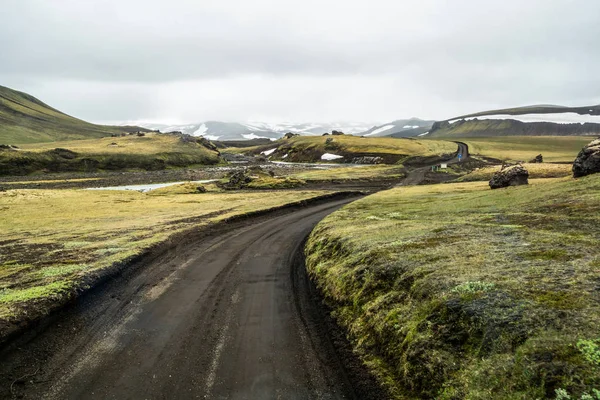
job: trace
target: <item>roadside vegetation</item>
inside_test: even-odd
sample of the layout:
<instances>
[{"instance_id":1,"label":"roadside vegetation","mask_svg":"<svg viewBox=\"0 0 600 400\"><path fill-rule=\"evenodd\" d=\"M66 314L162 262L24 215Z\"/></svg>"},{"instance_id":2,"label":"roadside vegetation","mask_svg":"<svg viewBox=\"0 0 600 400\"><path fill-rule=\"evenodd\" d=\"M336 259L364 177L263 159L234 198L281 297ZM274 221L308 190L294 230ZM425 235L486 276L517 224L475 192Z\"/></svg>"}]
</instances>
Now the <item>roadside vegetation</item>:
<instances>
[{"instance_id":1,"label":"roadside vegetation","mask_svg":"<svg viewBox=\"0 0 600 400\"><path fill-rule=\"evenodd\" d=\"M600 237L600 178L600 174L575 180L571 178L532 180L530 185L491 191L486 182L474 182L400 188L378 193L350 204L324 219L312 233L306 246L308 271L324 294L338 322L345 328L357 351L396 398L481 399L594 399L600 386L600 303L599 290L600 252L597 244Z\"/></svg>"},{"instance_id":2,"label":"roadside vegetation","mask_svg":"<svg viewBox=\"0 0 600 400\"><path fill-rule=\"evenodd\" d=\"M487 157L499 160L528 162L541 153L545 162L565 162L572 163L581 149L594 138L587 136L505 136L503 137L454 138L454 140L461 141L467 144L471 155Z\"/></svg>"},{"instance_id":3,"label":"roadside vegetation","mask_svg":"<svg viewBox=\"0 0 600 400\"><path fill-rule=\"evenodd\" d=\"M171 167L181 167L193 165L215 164L220 162L218 152L212 150L197 142L184 141L178 136L151 133L141 137L134 135L129 135L122 137L109 137L97 139L79 140L60 142L30 144L19 146L19 149L0 149L0 175L23 175L35 172L84 172L124 170L159 170Z\"/></svg>"},{"instance_id":4,"label":"roadside vegetation","mask_svg":"<svg viewBox=\"0 0 600 400\"><path fill-rule=\"evenodd\" d=\"M230 192L226 193L202 192L197 189L200 185L189 183L145 193L133 191L39 190L10 190L0 193L0 302L0 339L9 330L21 323L38 317L66 302L106 270L129 260L177 233L192 229L201 229L212 223L234 216L313 198L330 192L322 191Z\"/></svg>"},{"instance_id":5,"label":"roadside vegetation","mask_svg":"<svg viewBox=\"0 0 600 400\"><path fill-rule=\"evenodd\" d=\"M457 144L445 141L387 138L371 138L348 135L330 135L326 136L298 136L287 139L286 138L275 141L268 145L236 150L235 151L253 154L268 153L269 159L296 162L333 162L322 158L323 154L328 153L343 157L332 161L346 163L351 162L356 158L365 157L380 157L382 162L388 164L402 163L410 160L433 159L446 155L451 155L457 151Z\"/></svg>"},{"instance_id":6,"label":"roadside vegetation","mask_svg":"<svg viewBox=\"0 0 600 400\"><path fill-rule=\"evenodd\" d=\"M530 179L551 178L567 177L572 175L572 164L533 163L523 163L522 165L528 170ZM456 180L459 182L482 181L489 181L496 172L500 171L501 167L500 165L495 165L474 170Z\"/></svg>"}]
</instances>

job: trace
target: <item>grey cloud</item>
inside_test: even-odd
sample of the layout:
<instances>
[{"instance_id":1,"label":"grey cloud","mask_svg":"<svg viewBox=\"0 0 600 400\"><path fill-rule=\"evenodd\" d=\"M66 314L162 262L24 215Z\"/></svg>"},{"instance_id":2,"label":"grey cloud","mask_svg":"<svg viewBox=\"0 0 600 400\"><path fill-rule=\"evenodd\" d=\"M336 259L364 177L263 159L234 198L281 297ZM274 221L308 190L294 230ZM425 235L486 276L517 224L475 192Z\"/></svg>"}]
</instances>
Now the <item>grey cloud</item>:
<instances>
[{"instance_id":1,"label":"grey cloud","mask_svg":"<svg viewBox=\"0 0 600 400\"><path fill-rule=\"evenodd\" d=\"M167 2L140 1L7 0L0 35L4 40L1 46L0 78L5 85L18 84L20 89L36 89L90 119L109 119L106 115L129 115L129 119L152 117L176 103L184 109L170 111L179 115L217 115L237 119L251 118L255 114L292 114L279 110L283 94L272 90L278 86L297 88L288 96L300 96L295 115L327 117L322 109L332 109L331 118L344 114L330 102L347 103L339 98L340 92L353 101L364 102L364 113L384 118L398 118L427 110L428 116L436 116L490 106L523 104L536 101L565 103L598 101L600 80L594 70L600 62L598 49L600 3L594 0L520 1L431 0L419 1L303 1L285 2L269 0L194 1L174 0ZM194 91L219 90L213 111L208 100L194 100ZM368 81L380 89L378 97L388 100L374 108ZM257 111L256 90L271 93L272 99L261 99L262 112ZM310 91L292 83L311 82L322 86ZM254 76L264 79L265 90L248 83ZM113 107L99 100L118 95ZM229 103L239 108L227 110L228 99L222 99L222 92L230 93ZM185 93L187 102L174 101L171 96ZM181 82L187 82L196 89L182 92ZM337 86L335 79L345 81L351 88ZM67 91L79 100L64 100ZM348 119L357 114L348 111ZM157 97L149 102L147 95Z\"/></svg>"}]
</instances>

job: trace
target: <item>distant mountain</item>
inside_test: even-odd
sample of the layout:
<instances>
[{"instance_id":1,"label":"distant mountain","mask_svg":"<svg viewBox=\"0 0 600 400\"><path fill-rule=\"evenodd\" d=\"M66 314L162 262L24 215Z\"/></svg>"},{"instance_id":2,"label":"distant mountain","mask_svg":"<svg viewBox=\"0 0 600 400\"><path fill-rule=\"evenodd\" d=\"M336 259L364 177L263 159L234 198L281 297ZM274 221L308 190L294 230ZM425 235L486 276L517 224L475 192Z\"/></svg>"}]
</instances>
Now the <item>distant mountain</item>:
<instances>
[{"instance_id":1,"label":"distant mountain","mask_svg":"<svg viewBox=\"0 0 600 400\"><path fill-rule=\"evenodd\" d=\"M433 125L435 121L429 121L416 118L398 120L379 126L375 126L368 130L359 134L360 136L375 137L385 136L398 137L411 137L419 135L429 131Z\"/></svg>"},{"instance_id":2,"label":"distant mountain","mask_svg":"<svg viewBox=\"0 0 600 400\"><path fill-rule=\"evenodd\" d=\"M63 140L97 138L116 134L146 130L140 127L124 126L108 126L92 124L70 116L57 110L28 94L5 87L0 86L0 144L16 144L42 142L49 142Z\"/></svg>"},{"instance_id":3,"label":"distant mountain","mask_svg":"<svg viewBox=\"0 0 600 400\"><path fill-rule=\"evenodd\" d=\"M274 139L279 139L289 132L297 133L303 135L319 135L334 130L338 130L348 134L355 134L363 132L369 128L370 124L360 123L332 123L328 124L314 123L277 123L254 122L244 123L209 121L190 124L173 125L139 122L136 123L146 128L163 132L179 131L194 136L202 136L212 140L224 141L239 140L246 140L263 138Z\"/></svg>"},{"instance_id":4,"label":"distant mountain","mask_svg":"<svg viewBox=\"0 0 600 400\"><path fill-rule=\"evenodd\" d=\"M486 111L455 117L448 120L435 122L427 136L439 137L444 136L468 137L477 136L518 136L522 135L535 136L546 136L600 135L600 105L577 107L568 107L553 105L535 105L530 106Z\"/></svg>"}]
</instances>

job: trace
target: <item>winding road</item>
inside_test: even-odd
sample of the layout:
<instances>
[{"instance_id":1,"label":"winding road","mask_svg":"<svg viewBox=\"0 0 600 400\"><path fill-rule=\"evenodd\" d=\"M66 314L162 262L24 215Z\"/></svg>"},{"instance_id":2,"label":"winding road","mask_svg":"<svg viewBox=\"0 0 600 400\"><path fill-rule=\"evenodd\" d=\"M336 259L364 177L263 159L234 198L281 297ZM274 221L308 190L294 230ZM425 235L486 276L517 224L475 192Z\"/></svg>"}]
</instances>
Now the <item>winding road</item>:
<instances>
[{"instance_id":1,"label":"winding road","mask_svg":"<svg viewBox=\"0 0 600 400\"><path fill-rule=\"evenodd\" d=\"M426 173L430 170L433 165L430 165L418 168L417 168L409 172L404 180L396 186L408 186L417 185L425 179ZM445 162L448 164L455 164L461 162L463 162L469 158L469 151L468 147L465 143L461 142L455 142L458 146L458 148L455 157ZM439 162L435 164L434 165L439 164Z\"/></svg>"},{"instance_id":2,"label":"winding road","mask_svg":"<svg viewBox=\"0 0 600 400\"><path fill-rule=\"evenodd\" d=\"M204 238L189 238L128 274L84 297L81 303L63 312L44 331L0 353L1 398L52 399L355 399L382 398L370 385L369 379L360 368L354 368L338 347L334 331L305 273L302 250L305 237L322 218L357 197L335 200L223 226L205 234Z\"/></svg>"},{"instance_id":3,"label":"winding road","mask_svg":"<svg viewBox=\"0 0 600 400\"><path fill-rule=\"evenodd\" d=\"M321 303L318 291L313 287L304 270L303 247L305 238L320 220L358 197L348 197L327 200L308 206L284 210L195 232L133 265L111 281L100 286L42 326L0 351L0 398L51 399L371 399L382 399L386 396L352 353L351 348ZM405 185L421 182L429 166L412 172L405 181ZM467 146L459 142L458 153L468 157ZM458 156L448 163L459 162Z\"/></svg>"}]
</instances>

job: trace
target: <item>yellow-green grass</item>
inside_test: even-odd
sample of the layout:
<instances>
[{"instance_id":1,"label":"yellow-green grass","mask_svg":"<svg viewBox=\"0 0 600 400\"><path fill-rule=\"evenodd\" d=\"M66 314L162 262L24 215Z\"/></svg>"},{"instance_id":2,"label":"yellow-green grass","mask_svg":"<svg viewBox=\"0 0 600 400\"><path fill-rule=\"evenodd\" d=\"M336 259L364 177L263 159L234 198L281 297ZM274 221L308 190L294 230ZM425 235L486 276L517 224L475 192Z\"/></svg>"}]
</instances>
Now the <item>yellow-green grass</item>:
<instances>
[{"instance_id":1,"label":"yellow-green grass","mask_svg":"<svg viewBox=\"0 0 600 400\"><path fill-rule=\"evenodd\" d=\"M571 176L572 174L572 164L533 163L524 163L523 166L529 171L529 177L533 179L548 178L555 178ZM501 170L501 165L497 165L477 169L457 179L457 181L467 182L472 181L489 181L495 173Z\"/></svg>"},{"instance_id":2,"label":"yellow-green grass","mask_svg":"<svg viewBox=\"0 0 600 400\"><path fill-rule=\"evenodd\" d=\"M471 155L479 155L493 158L501 160L520 161L526 162L533 159L539 154L543 155L544 161L549 162L573 162L580 150L593 139L592 137L570 136L498 136L500 137L456 138L455 140L465 142L469 147L469 151Z\"/></svg>"},{"instance_id":3,"label":"yellow-green grass","mask_svg":"<svg viewBox=\"0 0 600 400\"><path fill-rule=\"evenodd\" d=\"M61 179L41 180L37 180L15 181L10 181L2 182L2 184L9 185L21 185L32 184L41 183L39 184L46 183L62 183L77 182L81 182L94 181L102 178L75 178L73 179Z\"/></svg>"},{"instance_id":4,"label":"yellow-green grass","mask_svg":"<svg viewBox=\"0 0 600 400\"><path fill-rule=\"evenodd\" d=\"M119 137L108 137L93 139L62 141L58 141L50 143L41 143L25 144L18 147L24 150L34 152L42 152L51 150L57 148L62 148L86 155L99 154L155 154L167 152L188 151L194 147L187 146L181 142L177 136L152 133L147 133L145 136L139 137L135 135L131 135Z\"/></svg>"},{"instance_id":5,"label":"yellow-green grass","mask_svg":"<svg viewBox=\"0 0 600 400\"><path fill-rule=\"evenodd\" d=\"M372 166L350 167L331 168L305 171L293 174L292 176L302 180L311 181L349 180L389 179L399 179L405 177L404 168L401 166L377 165Z\"/></svg>"},{"instance_id":6,"label":"yellow-green grass","mask_svg":"<svg viewBox=\"0 0 600 400\"><path fill-rule=\"evenodd\" d=\"M53 172L138 169L151 170L157 170L172 167L180 167L199 164L214 164L219 162L219 157L217 152L210 150L198 143L187 143L182 141L176 136L150 133L141 137L130 135L122 137L114 137L46 143L39 143L22 145L19 151L6 150L0 152L0 167L3 174L21 175L39 171L49 171Z\"/></svg>"},{"instance_id":7,"label":"yellow-green grass","mask_svg":"<svg viewBox=\"0 0 600 400\"><path fill-rule=\"evenodd\" d=\"M486 182L475 182L400 188L378 193L355 202L326 217L312 233L307 244L307 268L332 307L337 320L347 331L357 351L398 399L436 398L443 399L530 399L555 398L555 390L561 390L578 399L600 386L600 247L600 178L599 174L575 180L571 178L531 180L531 185L491 191Z\"/></svg>"},{"instance_id":8,"label":"yellow-green grass","mask_svg":"<svg viewBox=\"0 0 600 400\"><path fill-rule=\"evenodd\" d=\"M294 177L281 177L259 176L250 182L247 187L250 189L280 189L297 188L302 186L306 184L305 180L298 179Z\"/></svg>"},{"instance_id":9,"label":"yellow-green grass","mask_svg":"<svg viewBox=\"0 0 600 400\"><path fill-rule=\"evenodd\" d=\"M85 277L94 276L102 270L143 252L150 247L177 233L193 228L201 229L209 224L234 216L287 204L329 193L325 191L291 191L220 193L195 194L190 185L182 185L183 189L146 194L133 191L41 190L9 190L0 194L0 325L43 314L50 300L61 303L67 300Z\"/></svg>"}]
</instances>

